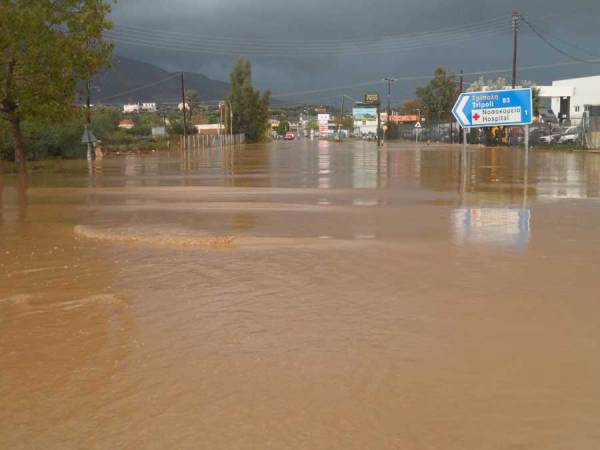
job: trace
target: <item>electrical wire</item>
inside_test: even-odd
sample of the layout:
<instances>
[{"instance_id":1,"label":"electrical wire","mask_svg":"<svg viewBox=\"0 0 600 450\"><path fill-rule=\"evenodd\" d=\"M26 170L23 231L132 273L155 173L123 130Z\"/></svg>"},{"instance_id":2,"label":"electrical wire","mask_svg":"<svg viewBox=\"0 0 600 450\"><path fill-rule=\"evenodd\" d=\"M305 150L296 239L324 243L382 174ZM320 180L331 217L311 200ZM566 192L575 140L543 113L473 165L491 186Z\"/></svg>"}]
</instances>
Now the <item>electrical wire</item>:
<instances>
[{"instance_id":1,"label":"electrical wire","mask_svg":"<svg viewBox=\"0 0 600 450\"><path fill-rule=\"evenodd\" d=\"M435 34L446 34L460 32L467 32L474 28L483 28L492 25L497 25L506 21L502 16L489 20L453 27L443 28L435 30L425 31L395 35L387 35L376 37L351 38L320 40L293 40L277 39L276 42L271 39L242 38L207 35L201 35L189 33L183 33L175 31L154 29L150 29L117 23L114 24L114 31L120 30L126 32L136 33L146 36L168 36L185 41L193 40L195 42L229 44L239 46L255 45L259 47L276 48L296 48L299 46L318 47L317 48L352 44L361 45L369 44L374 41L385 40L405 39L409 38L420 39L428 35Z\"/></svg>"},{"instance_id":2,"label":"electrical wire","mask_svg":"<svg viewBox=\"0 0 600 450\"><path fill-rule=\"evenodd\" d=\"M569 47L573 48L575 50L585 53L589 56L593 58L600 58L600 54L591 52L590 50L579 46L572 43L564 39L550 33L546 30L543 31L547 35L551 35L554 41L558 41ZM543 23L546 28L551 27L548 23L544 21ZM541 19L536 17L536 23L539 23ZM540 28L538 25L538 29Z\"/></svg>"},{"instance_id":3,"label":"electrical wire","mask_svg":"<svg viewBox=\"0 0 600 450\"><path fill-rule=\"evenodd\" d=\"M385 83L381 78L377 80L367 81L348 85L333 87L319 89L294 92L276 93L270 97L274 98L290 97L315 94L325 92L331 92L368 86L381 85ZM577 61L572 61L568 62L524 66L519 67L519 71L536 70L569 66L583 64L583 62ZM490 70L465 72L461 75L465 77L508 73L512 72L512 68L506 68L504 69L494 69ZM427 75L407 76L394 76L398 82L405 81L413 81L428 80L432 79L432 74ZM600 59L587 61L587 62L600 63Z\"/></svg>"},{"instance_id":4,"label":"electrical wire","mask_svg":"<svg viewBox=\"0 0 600 450\"><path fill-rule=\"evenodd\" d=\"M520 17L536 35L544 42L550 47L559 53L574 61L589 64L597 64L598 62L587 60L582 59L578 57L574 56L567 52L561 49L555 45L547 38L535 27L523 16Z\"/></svg>"},{"instance_id":5,"label":"electrical wire","mask_svg":"<svg viewBox=\"0 0 600 450\"><path fill-rule=\"evenodd\" d=\"M382 46L365 49L353 49L347 50L339 49L335 50L305 51L300 50L296 51L269 51L269 52L254 50L232 50L193 46L184 46L179 44L163 43L165 42L143 40L132 38L122 38L115 35L107 34L107 39L115 43L157 49L170 50L188 53L194 53L211 54L223 56L237 56L278 57L292 58L303 57L323 57L340 55L349 56L369 55L383 53L397 53L456 44L472 40L473 36L458 36L451 39L445 39L441 41L423 42L400 46ZM488 31L486 34L490 37L497 35L498 30L494 31ZM481 34L480 38L487 37Z\"/></svg>"},{"instance_id":6,"label":"electrical wire","mask_svg":"<svg viewBox=\"0 0 600 450\"><path fill-rule=\"evenodd\" d=\"M355 55L404 51L457 43L473 39L473 33L484 35L496 34L505 30L505 26L496 20L459 27L442 32L423 32L418 34L400 35L405 41L398 41L398 35L391 40L371 39L362 42L356 41L338 41L334 44L327 44L317 45L308 40L301 45L292 46L271 43L267 45L263 43L214 41L206 40L198 41L198 37L170 38L167 32L134 31L110 30L105 33L107 39L119 43L130 45L187 52L208 53L230 56L249 55L279 57L320 56L338 55L341 51L346 55Z\"/></svg>"},{"instance_id":7,"label":"electrical wire","mask_svg":"<svg viewBox=\"0 0 600 450\"><path fill-rule=\"evenodd\" d=\"M172 74L165 78L154 82L125 91L109 96L100 98L96 101L104 101L113 99L125 95L143 90L152 87L179 76L181 74L177 73L176 74Z\"/></svg>"}]
</instances>

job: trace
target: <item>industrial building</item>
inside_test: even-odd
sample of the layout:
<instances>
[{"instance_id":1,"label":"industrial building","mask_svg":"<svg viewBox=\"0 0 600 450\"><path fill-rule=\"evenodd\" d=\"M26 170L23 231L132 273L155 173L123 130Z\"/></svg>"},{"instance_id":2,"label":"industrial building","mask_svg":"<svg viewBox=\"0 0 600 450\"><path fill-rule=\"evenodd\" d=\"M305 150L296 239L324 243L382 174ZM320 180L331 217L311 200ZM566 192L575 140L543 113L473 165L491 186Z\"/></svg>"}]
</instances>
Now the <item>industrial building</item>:
<instances>
[{"instance_id":1,"label":"industrial building","mask_svg":"<svg viewBox=\"0 0 600 450\"><path fill-rule=\"evenodd\" d=\"M558 119L562 122L566 120L577 121L582 121L587 105L600 105L600 76L586 77L553 81L552 86L543 86L539 87L541 97L551 98L551 108Z\"/></svg>"}]
</instances>

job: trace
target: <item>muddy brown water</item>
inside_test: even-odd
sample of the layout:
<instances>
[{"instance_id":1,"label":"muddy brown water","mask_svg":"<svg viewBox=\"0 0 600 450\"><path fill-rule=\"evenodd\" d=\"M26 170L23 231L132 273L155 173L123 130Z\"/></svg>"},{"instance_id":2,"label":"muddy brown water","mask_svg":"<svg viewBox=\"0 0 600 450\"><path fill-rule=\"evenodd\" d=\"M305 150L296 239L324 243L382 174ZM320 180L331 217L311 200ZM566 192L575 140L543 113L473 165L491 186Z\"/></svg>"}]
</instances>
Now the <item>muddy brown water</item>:
<instances>
[{"instance_id":1,"label":"muddy brown water","mask_svg":"<svg viewBox=\"0 0 600 450\"><path fill-rule=\"evenodd\" d=\"M527 162L519 149L450 148L391 145L379 153L371 143L302 142L213 150L110 157L89 166L84 161L53 163L24 179L0 176L0 449L303 449L594 450L600 448L600 154L532 152Z\"/></svg>"}]
</instances>

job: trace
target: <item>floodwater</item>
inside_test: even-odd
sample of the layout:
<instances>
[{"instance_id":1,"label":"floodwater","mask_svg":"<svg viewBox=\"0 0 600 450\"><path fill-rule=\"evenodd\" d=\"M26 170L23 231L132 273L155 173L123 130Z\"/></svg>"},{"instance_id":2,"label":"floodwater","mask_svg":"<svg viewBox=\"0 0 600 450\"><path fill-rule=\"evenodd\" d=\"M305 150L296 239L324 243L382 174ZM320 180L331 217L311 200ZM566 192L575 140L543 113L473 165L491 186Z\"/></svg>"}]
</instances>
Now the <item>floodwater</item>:
<instances>
[{"instance_id":1,"label":"floodwater","mask_svg":"<svg viewBox=\"0 0 600 450\"><path fill-rule=\"evenodd\" d=\"M54 163L32 172L27 180L0 176L0 449L242 449L597 450L600 446L600 154L532 152L527 159L521 150L470 148L464 156L460 147L390 145L380 152L370 143L301 142L216 150L113 156L88 167L85 161Z\"/></svg>"}]
</instances>

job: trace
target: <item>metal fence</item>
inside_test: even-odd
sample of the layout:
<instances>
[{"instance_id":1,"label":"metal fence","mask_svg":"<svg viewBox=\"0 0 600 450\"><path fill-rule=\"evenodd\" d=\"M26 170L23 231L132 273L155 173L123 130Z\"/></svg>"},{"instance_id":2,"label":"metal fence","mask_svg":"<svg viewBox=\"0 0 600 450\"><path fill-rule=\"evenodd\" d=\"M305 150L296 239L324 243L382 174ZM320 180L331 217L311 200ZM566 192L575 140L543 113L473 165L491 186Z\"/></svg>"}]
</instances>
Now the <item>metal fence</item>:
<instances>
[{"instance_id":1,"label":"metal fence","mask_svg":"<svg viewBox=\"0 0 600 450\"><path fill-rule=\"evenodd\" d=\"M398 124L392 127L388 133L388 139L396 139L417 142L431 142L458 143L460 140L460 130L456 123L442 122L423 121L418 129L414 123L408 123Z\"/></svg>"},{"instance_id":2,"label":"metal fence","mask_svg":"<svg viewBox=\"0 0 600 450\"><path fill-rule=\"evenodd\" d=\"M185 142L183 136L180 137L180 149L192 149L215 148L229 146L235 146L245 144L245 134L223 135L197 135L190 135L185 137Z\"/></svg>"},{"instance_id":3,"label":"metal fence","mask_svg":"<svg viewBox=\"0 0 600 450\"><path fill-rule=\"evenodd\" d=\"M600 148L600 135L593 133L590 119L585 116L581 119L572 119L568 121L548 123L535 123L530 126L530 144L535 147L557 146L579 148ZM462 143L462 133L456 123L438 123L423 121L420 128L415 128L415 124L401 124L391 128L388 138L415 142L448 143ZM474 128L467 131L467 136L469 144L480 144L488 146L498 146L521 145L525 140L525 127L487 127L485 128Z\"/></svg>"}]
</instances>

